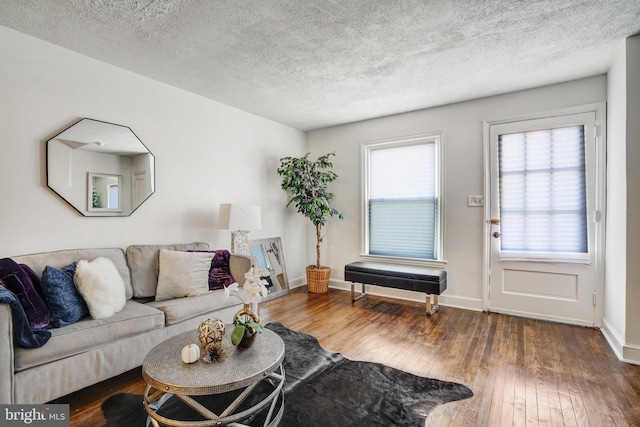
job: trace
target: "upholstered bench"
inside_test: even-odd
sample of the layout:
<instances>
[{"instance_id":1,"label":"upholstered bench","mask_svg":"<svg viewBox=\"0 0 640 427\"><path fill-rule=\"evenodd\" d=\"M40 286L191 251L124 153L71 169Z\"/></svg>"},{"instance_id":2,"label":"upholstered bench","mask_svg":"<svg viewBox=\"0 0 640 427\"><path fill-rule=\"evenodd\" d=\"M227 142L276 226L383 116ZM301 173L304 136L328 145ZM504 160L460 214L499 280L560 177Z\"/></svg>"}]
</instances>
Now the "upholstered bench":
<instances>
[{"instance_id":1,"label":"upholstered bench","mask_svg":"<svg viewBox=\"0 0 640 427\"><path fill-rule=\"evenodd\" d=\"M351 282L351 296L353 302L365 297L367 284L426 293L426 313L430 316L438 310L438 297L446 288L446 271L436 270L412 266L387 264L371 262L355 262L345 266L345 280ZM355 283L361 283L361 295L355 296Z\"/></svg>"}]
</instances>

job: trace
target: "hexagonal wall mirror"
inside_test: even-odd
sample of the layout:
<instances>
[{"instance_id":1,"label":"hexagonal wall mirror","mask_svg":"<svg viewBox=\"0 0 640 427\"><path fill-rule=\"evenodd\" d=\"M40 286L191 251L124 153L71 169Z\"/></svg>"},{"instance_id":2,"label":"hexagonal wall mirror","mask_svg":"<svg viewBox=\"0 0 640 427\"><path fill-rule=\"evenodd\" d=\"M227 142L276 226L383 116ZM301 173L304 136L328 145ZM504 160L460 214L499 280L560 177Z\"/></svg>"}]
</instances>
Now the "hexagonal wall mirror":
<instances>
[{"instance_id":1,"label":"hexagonal wall mirror","mask_svg":"<svg viewBox=\"0 0 640 427\"><path fill-rule=\"evenodd\" d=\"M129 127L86 118L85 117L46 142L47 186L84 216L128 216L155 192L155 179L154 175L155 159L153 155Z\"/></svg>"}]
</instances>

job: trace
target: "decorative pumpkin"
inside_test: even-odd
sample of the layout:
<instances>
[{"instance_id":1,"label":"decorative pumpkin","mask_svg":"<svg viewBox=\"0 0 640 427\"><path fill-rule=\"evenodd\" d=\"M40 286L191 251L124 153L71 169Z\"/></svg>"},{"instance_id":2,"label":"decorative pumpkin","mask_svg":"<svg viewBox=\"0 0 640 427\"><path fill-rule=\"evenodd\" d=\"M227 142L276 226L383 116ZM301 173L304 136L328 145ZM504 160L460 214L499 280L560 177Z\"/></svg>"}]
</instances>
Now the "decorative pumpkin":
<instances>
[{"instance_id":1,"label":"decorative pumpkin","mask_svg":"<svg viewBox=\"0 0 640 427\"><path fill-rule=\"evenodd\" d=\"M182 349L181 354L182 361L187 364L195 363L199 359L200 355L200 350L199 346L192 343L190 343Z\"/></svg>"},{"instance_id":2,"label":"decorative pumpkin","mask_svg":"<svg viewBox=\"0 0 640 427\"><path fill-rule=\"evenodd\" d=\"M222 340L225 333L225 326L224 322L219 319L215 318L206 318L200 325L198 329L198 334L199 340L203 348L205 348L209 345L213 343L220 343Z\"/></svg>"}]
</instances>

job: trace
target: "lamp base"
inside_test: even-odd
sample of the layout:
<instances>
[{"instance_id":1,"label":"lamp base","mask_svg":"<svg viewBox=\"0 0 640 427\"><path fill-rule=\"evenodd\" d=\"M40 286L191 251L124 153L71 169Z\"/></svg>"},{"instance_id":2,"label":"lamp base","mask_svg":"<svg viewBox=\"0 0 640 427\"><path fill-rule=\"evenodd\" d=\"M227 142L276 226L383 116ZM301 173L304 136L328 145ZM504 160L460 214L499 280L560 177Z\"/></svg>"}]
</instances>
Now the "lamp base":
<instances>
[{"instance_id":1,"label":"lamp base","mask_svg":"<svg viewBox=\"0 0 640 427\"><path fill-rule=\"evenodd\" d=\"M247 255L251 255L250 251L248 235L250 233L247 231L233 231L231 238L231 253L238 254Z\"/></svg>"}]
</instances>

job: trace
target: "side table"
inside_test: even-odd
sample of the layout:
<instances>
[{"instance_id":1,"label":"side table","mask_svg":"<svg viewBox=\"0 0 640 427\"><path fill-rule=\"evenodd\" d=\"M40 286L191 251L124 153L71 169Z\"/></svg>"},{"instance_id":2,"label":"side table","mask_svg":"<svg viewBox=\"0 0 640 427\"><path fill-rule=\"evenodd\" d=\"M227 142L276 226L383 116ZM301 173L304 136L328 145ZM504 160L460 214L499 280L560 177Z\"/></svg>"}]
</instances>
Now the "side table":
<instances>
[{"instance_id":1,"label":"side table","mask_svg":"<svg viewBox=\"0 0 640 427\"><path fill-rule=\"evenodd\" d=\"M282 364L285 348L282 339L274 332L265 328L250 348L240 350L230 343L230 331L225 334L222 344L228 356L220 362L208 363L201 359L192 364L184 364L181 359L181 349L189 343L198 343L197 331L188 331L170 338L153 348L144 359L142 373L147 385L144 395L144 406L153 425L202 427L227 425L244 426L241 422L269 406L264 426L277 426L281 419L284 411L284 389L285 373ZM175 396L203 417L202 421L186 421L169 419L157 413L158 402L163 403L171 395ZM195 400L190 396L212 395L224 393L243 389L233 401L218 414ZM236 413L240 406L252 393L257 385L265 380L273 389L268 395L253 405ZM227 325L227 331L233 330L232 325Z\"/></svg>"}]
</instances>

